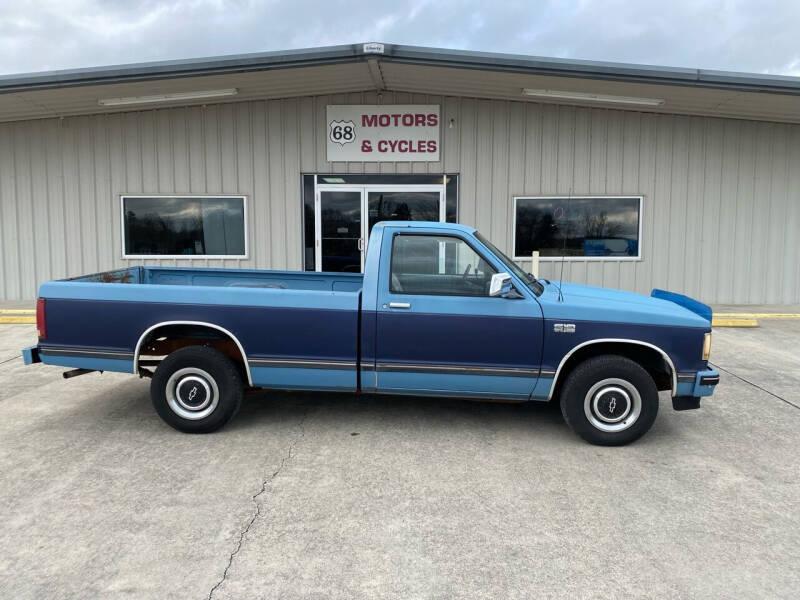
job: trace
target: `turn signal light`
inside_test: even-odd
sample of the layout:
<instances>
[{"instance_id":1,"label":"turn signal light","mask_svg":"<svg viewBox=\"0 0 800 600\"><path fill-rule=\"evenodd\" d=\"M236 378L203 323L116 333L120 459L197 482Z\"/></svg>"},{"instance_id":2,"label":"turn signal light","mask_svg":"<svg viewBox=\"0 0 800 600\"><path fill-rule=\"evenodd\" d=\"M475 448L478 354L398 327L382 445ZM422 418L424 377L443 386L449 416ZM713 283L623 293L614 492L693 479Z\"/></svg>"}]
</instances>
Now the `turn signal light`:
<instances>
[{"instance_id":1,"label":"turn signal light","mask_svg":"<svg viewBox=\"0 0 800 600\"><path fill-rule=\"evenodd\" d=\"M709 333L705 333L704 337L702 355L702 360L706 361L709 360L711 348L712 335L709 331Z\"/></svg>"},{"instance_id":2,"label":"turn signal light","mask_svg":"<svg viewBox=\"0 0 800 600\"><path fill-rule=\"evenodd\" d=\"M46 324L46 308L45 298L37 298L36 311L36 320L38 337L41 341L47 337Z\"/></svg>"}]
</instances>

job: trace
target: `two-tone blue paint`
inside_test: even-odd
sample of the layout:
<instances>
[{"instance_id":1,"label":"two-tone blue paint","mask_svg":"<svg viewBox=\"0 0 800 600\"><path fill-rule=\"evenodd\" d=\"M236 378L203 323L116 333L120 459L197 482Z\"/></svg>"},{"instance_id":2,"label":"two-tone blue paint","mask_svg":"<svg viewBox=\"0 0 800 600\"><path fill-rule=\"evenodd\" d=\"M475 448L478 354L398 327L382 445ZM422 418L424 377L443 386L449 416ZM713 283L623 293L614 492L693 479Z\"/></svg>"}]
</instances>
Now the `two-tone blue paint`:
<instances>
[{"instance_id":1,"label":"two-tone blue paint","mask_svg":"<svg viewBox=\"0 0 800 600\"><path fill-rule=\"evenodd\" d=\"M702 359L703 338L708 328L644 325L619 322L569 320L568 322L575 325L575 333L556 333L554 326L565 321L558 319L545 319L544 354L541 368L548 369L557 369L564 357L574 348L584 343L612 338L623 342L642 343L658 349L668 357L678 372L695 371L706 368L706 364Z\"/></svg>"},{"instance_id":2,"label":"two-tone blue paint","mask_svg":"<svg viewBox=\"0 0 800 600\"><path fill-rule=\"evenodd\" d=\"M43 284L39 295L47 299L48 338L39 347L43 363L101 370L135 371L145 332L165 323L207 324L233 338L243 354L251 384L258 387L509 398L518 400L550 398L565 360L579 347L605 339L654 347L673 369L673 394L707 395L714 386L699 386L699 374L709 369L700 356L703 336L711 328L700 303L653 297L572 284L546 284L540 296L512 272L512 281L521 298L443 296L391 293L389 267L393 236L403 233L449 235L463 238L499 272L508 268L467 226L444 224L378 223L372 230L364 275L213 269L142 267ZM574 333L557 332L558 324L574 325Z\"/></svg>"},{"instance_id":3,"label":"two-tone blue paint","mask_svg":"<svg viewBox=\"0 0 800 600\"><path fill-rule=\"evenodd\" d=\"M719 381L719 372L715 369L707 369L695 373L693 381L683 381L678 383L678 396L685 396L704 397L712 395L717 383L704 385L702 380L709 379Z\"/></svg>"},{"instance_id":4,"label":"two-tone blue paint","mask_svg":"<svg viewBox=\"0 0 800 600\"><path fill-rule=\"evenodd\" d=\"M248 360L264 357L278 357L315 361L347 361L355 364L357 357L358 294L350 292L322 294L337 296L331 304L342 308L300 308L292 306L240 306L234 309L222 309L216 304L61 299L47 297L48 337L46 343L48 347L79 352L83 350L131 353L131 361L104 369L134 372L133 356L146 332L156 326L184 323L201 324L206 323L230 333L239 344ZM318 385L327 389L356 389L357 377L355 368L342 373L338 369L314 370L310 376L304 369L273 367L251 368L250 372L251 384L255 386L306 389ZM43 358L44 363L73 366L74 360L57 359ZM188 295L194 288L185 287L184 292ZM285 297L283 304L291 304Z\"/></svg>"},{"instance_id":5,"label":"two-tone blue paint","mask_svg":"<svg viewBox=\"0 0 800 600\"><path fill-rule=\"evenodd\" d=\"M534 296L526 287L522 298L514 300L504 298L430 295L391 292L389 265L394 237L403 233L446 235L462 239L478 252L499 272L504 267L474 235L474 229L450 224L393 223L375 225L371 233L370 246L378 251L369 253L365 268L365 281L376 281L377 285L365 286L362 295L362 361L374 362L377 368L362 371L362 389L368 391L419 394L467 395L519 399L528 399L535 386L541 361L542 315ZM480 368L494 369L492 376L478 372Z\"/></svg>"}]
</instances>

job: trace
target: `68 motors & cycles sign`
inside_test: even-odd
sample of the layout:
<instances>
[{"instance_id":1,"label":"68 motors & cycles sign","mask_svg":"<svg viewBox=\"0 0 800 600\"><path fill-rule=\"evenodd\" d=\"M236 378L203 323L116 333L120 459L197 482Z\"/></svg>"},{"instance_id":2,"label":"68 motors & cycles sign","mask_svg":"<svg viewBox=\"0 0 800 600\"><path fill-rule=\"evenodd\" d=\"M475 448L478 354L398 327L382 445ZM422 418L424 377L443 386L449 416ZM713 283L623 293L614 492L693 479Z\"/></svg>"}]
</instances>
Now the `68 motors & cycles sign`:
<instances>
[{"instance_id":1,"label":"68 motors & cycles sign","mask_svg":"<svg viewBox=\"0 0 800 600\"><path fill-rule=\"evenodd\" d=\"M438 161L440 154L440 105L327 105L327 161L362 161L373 162L396 161Z\"/></svg>"}]
</instances>

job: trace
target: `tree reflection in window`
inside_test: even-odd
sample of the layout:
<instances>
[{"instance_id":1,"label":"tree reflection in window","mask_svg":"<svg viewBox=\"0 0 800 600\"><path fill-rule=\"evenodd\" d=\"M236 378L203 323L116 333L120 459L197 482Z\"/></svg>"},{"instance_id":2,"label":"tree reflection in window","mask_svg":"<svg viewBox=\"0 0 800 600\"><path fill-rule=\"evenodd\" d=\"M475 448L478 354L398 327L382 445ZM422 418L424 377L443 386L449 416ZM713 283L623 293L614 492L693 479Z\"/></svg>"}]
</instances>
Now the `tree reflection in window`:
<instances>
[{"instance_id":1,"label":"tree reflection in window","mask_svg":"<svg viewBox=\"0 0 800 600\"><path fill-rule=\"evenodd\" d=\"M639 235L642 197L631 197L557 197L541 198L519 197L515 199L515 221L514 254L516 258L527 258L537 249L542 257L579 257L634 258L639 257Z\"/></svg>"},{"instance_id":2,"label":"tree reflection in window","mask_svg":"<svg viewBox=\"0 0 800 600\"><path fill-rule=\"evenodd\" d=\"M175 196L171 197L123 197L123 206L125 238L124 242L125 254L131 256L246 256L244 197L197 197Z\"/></svg>"}]
</instances>

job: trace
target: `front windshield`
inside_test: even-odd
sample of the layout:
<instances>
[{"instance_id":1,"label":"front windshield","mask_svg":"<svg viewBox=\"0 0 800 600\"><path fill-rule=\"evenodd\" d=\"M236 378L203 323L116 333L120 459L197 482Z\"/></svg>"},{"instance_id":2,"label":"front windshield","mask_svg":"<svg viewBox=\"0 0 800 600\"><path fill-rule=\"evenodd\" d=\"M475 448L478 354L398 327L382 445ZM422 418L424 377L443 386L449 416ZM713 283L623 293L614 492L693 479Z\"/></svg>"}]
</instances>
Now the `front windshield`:
<instances>
[{"instance_id":1,"label":"front windshield","mask_svg":"<svg viewBox=\"0 0 800 600\"><path fill-rule=\"evenodd\" d=\"M508 270L520 279L538 296L542 293L544 289L543 285L534 278L531 274L527 273L517 265L507 256L477 231L476 230L475 235L478 240L492 251L497 258L501 261Z\"/></svg>"}]
</instances>

